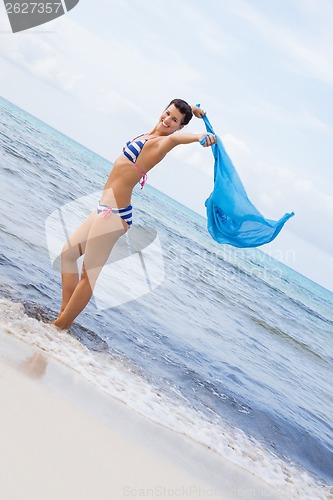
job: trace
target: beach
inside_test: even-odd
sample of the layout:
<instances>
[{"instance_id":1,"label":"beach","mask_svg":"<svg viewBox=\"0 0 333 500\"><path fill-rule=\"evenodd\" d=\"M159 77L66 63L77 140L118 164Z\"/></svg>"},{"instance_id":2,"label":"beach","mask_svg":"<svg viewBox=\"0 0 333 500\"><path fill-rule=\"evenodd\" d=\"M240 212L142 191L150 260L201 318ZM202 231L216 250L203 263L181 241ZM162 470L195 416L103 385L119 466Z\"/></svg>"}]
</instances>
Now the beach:
<instances>
[{"instance_id":1,"label":"beach","mask_svg":"<svg viewBox=\"0 0 333 500\"><path fill-rule=\"evenodd\" d=\"M217 498L263 497L308 500L332 500L333 470L333 406L332 402L333 340L332 292L315 283L258 249L238 249L215 243L207 232L206 219L149 185L133 191L133 224L126 236L120 238L97 283L92 299L67 333L58 331L50 323L58 315L61 299L60 251L68 236L95 207L112 163L7 101L0 98L0 147L1 191L0 255L1 409L1 454L4 498L11 500L22 493L24 500L38 500L48 486L48 498L71 498L76 487L81 498L104 498L98 488L109 498L164 497L205 498L202 493L217 493ZM290 249L290 258L298 258ZM9 497L8 488L16 488Z\"/></svg>"},{"instance_id":2,"label":"beach","mask_svg":"<svg viewBox=\"0 0 333 500\"><path fill-rule=\"evenodd\" d=\"M167 430L138 415L116 400L104 395L78 377L75 372L57 362L45 353L1 332L0 337L0 389L2 410L0 419L1 465L1 497L13 500L82 500L95 498L101 500L143 497L148 498L214 498L218 499L253 498L283 499L277 491L258 478L225 460L206 448L190 442L185 437Z\"/></svg>"}]
</instances>

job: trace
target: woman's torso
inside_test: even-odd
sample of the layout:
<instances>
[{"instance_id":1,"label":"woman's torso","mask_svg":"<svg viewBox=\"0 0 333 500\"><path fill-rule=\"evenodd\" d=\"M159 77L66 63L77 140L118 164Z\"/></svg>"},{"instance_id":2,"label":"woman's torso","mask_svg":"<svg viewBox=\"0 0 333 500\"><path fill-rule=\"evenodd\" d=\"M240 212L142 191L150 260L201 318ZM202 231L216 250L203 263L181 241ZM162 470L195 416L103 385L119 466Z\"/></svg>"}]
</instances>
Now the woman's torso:
<instances>
[{"instance_id":1,"label":"woman's torso","mask_svg":"<svg viewBox=\"0 0 333 500\"><path fill-rule=\"evenodd\" d=\"M162 151L161 146L166 137L162 136L149 136L149 134L145 134L135 139L140 139L144 144L136 159L136 162L130 160L123 152L117 159L114 164L103 190L101 202L110 206L116 204L119 208L128 206L131 202L132 192L135 186L140 180L142 176L142 172L146 174L150 170L158 163L162 160L166 153ZM131 143L135 142L135 140L129 142Z\"/></svg>"}]
</instances>

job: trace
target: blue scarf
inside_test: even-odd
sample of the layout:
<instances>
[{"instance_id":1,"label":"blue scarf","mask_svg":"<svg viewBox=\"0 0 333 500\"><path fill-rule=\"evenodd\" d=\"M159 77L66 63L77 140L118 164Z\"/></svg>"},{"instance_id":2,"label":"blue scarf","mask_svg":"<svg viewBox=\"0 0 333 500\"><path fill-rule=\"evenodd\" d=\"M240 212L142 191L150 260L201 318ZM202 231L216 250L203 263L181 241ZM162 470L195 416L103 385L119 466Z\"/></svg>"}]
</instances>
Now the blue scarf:
<instances>
[{"instance_id":1,"label":"blue scarf","mask_svg":"<svg viewBox=\"0 0 333 500\"><path fill-rule=\"evenodd\" d=\"M233 165L231 160L227 154L220 138L216 136L217 143L211 146L215 161L214 170L214 187L213 191L205 203L207 215L207 224L208 230L213 239L219 243L228 244L239 248L256 247L270 242L278 235L287 220L295 214L293 213L286 213L280 220L275 221L264 218L249 200L242 183ZM207 131L215 135L214 131L206 115L203 118Z\"/></svg>"}]
</instances>

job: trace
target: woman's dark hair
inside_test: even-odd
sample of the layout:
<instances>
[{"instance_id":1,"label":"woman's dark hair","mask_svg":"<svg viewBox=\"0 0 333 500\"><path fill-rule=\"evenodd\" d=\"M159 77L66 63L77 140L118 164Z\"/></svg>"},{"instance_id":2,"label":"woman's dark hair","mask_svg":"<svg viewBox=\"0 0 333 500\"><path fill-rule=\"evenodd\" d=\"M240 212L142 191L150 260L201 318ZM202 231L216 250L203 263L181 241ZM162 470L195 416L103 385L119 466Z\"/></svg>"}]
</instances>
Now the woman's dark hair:
<instances>
[{"instance_id":1,"label":"woman's dark hair","mask_svg":"<svg viewBox=\"0 0 333 500\"><path fill-rule=\"evenodd\" d=\"M177 109L184 115L184 117L181 123L183 125L187 125L191 119L193 115L191 107L187 102L181 99L173 99L168 105L166 109L173 104L174 104Z\"/></svg>"}]
</instances>

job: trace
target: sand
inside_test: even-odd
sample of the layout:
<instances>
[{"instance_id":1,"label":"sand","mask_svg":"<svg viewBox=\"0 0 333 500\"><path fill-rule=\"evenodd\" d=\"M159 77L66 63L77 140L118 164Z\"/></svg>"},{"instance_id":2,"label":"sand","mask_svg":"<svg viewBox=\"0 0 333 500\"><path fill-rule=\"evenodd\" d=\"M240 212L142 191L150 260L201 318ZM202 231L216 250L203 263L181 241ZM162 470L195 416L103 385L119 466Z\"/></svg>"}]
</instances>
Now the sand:
<instances>
[{"instance_id":1,"label":"sand","mask_svg":"<svg viewBox=\"0 0 333 500\"><path fill-rule=\"evenodd\" d=\"M258 478L204 447L179 434L168 430L135 413L124 404L104 394L73 371L39 350L4 333L0 333L0 498L4 500L121 500L127 498L163 498L218 499L259 498L282 499L278 492Z\"/></svg>"}]
</instances>

